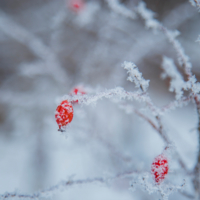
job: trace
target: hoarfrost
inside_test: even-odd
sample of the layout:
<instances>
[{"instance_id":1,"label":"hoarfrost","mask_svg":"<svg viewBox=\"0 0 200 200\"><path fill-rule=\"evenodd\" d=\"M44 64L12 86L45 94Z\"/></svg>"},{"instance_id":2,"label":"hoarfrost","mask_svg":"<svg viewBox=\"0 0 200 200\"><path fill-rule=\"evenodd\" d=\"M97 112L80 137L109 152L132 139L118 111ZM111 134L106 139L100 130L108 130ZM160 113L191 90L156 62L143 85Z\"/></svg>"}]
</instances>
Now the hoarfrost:
<instances>
[{"instance_id":1,"label":"hoarfrost","mask_svg":"<svg viewBox=\"0 0 200 200\"><path fill-rule=\"evenodd\" d=\"M161 75L162 78L164 79L168 77L171 79L170 84L169 92L175 92L176 94L176 98L177 100L181 98L183 95L183 89L187 88L186 87L186 84L181 75L177 69L172 59L171 59L167 57L163 57L162 68L164 71Z\"/></svg>"},{"instance_id":2,"label":"hoarfrost","mask_svg":"<svg viewBox=\"0 0 200 200\"><path fill-rule=\"evenodd\" d=\"M137 88L141 88L142 91L146 92L149 86L149 80L145 80L142 76L142 75L141 71L140 73L137 67L134 63L125 61L122 66L123 68L127 70L127 72L129 75L127 79L128 80L135 83L136 87Z\"/></svg>"},{"instance_id":3,"label":"hoarfrost","mask_svg":"<svg viewBox=\"0 0 200 200\"><path fill-rule=\"evenodd\" d=\"M140 2L138 5L137 9L138 13L142 16L143 19L145 19L145 24L147 28L155 28L157 29L160 25L160 23L156 20L154 19L155 13L150 10L146 9L146 4L144 2Z\"/></svg>"},{"instance_id":4,"label":"hoarfrost","mask_svg":"<svg viewBox=\"0 0 200 200\"><path fill-rule=\"evenodd\" d=\"M192 6L197 7L198 10L200 10L200 1L198 0L189 0L189 2L190 2Z\"/></svg>"},{"instance_id":5,"label":"hoarfrost","mask_svg":"<svg viewBox=\"0 0 200 200\"><path fill-rule=\"evenodd\" d=\"M118 0L106 0L108 4L110 7L114 12L129 18L134 19L136 18L136 14L132 11L128 9L124 6L121 4L120 4Z\"/></svg>"},{"instance_id":6,"label":"hoarfrost","mask_svg":"<svg viewBox=\"0 0 200 200\"><path fill-rule=\"evenodd\" d=\"M166 184L167 183L156 184L151 181L151 174L147 172L142 175L139 175L136 179L131 181L130 184L131 187L130 190L134 191L137 186L140 186L143 190L148 192L150 194L157 193L161 195L162 199L163 200L168 200L169 195L177 191L182 191L184 188L185 184L185 180L182 181L184 182L180 185Z\"/></svg>"}]
</instances>

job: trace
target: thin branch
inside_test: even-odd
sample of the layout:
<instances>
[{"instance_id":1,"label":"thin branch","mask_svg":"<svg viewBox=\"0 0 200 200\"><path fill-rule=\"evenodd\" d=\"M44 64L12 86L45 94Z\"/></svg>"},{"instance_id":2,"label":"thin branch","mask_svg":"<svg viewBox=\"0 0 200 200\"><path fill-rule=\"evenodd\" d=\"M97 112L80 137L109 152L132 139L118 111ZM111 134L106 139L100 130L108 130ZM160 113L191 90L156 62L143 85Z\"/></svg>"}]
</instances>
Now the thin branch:
<instances>
[{"instance_id":1,"label":"thin branch","mask_svg":"<svg viewBox=\"0 0 200 200\"><path fill-rule=\"evenodd\" d=\"M192 65L189 61L189 57L185 54L184 50L180 43L176 38L179 34L179 32L177 31L173 31L169 30L161 24L158 20L154 19L154 13L150 10L146 8L146 4L144 2L140 2L137 9L138 13L145 21L146 26L154 30L159 30L163 32L169 41L172 45L176 52L177 53L178 61L181 67L183 67L186 75L187 75L188 78L192 76L191 69Z\"/></svg>"},{"instance_id":2,"label":"thin branch","mask_svg":"<svg viewBox=\"0 0 200 200\"><path fill-rule=\"evenodd\" d=\"M178 61L181 67L183 67L185 73L187 77L187 79L188 81L191 76L192 78L192 74L191 70L192 66L191 62L189 62L189 58L185 53L183 48L179 41L177 40L175 35L174 35L172 31L169 30L161 24L160 25L160 30L165 34L169 41L172 45L176 52L177 53Z\"/></svg>"},{"instance_id":3,"label":"thin branch","mask_svg":"<svg viewBox=\"0 0 200 200\"><path fill-rule=\"evenodd\" d=\"M188 105L188 103L195 97L191 96L187 96L189 97L182 97L181 99L177 100L174 101L169 103L170 104L167 104L164 106L160 108L162 114L171 110L173 110L178 107L182 107L184 105Z\"/></svg>"},{"instance_id":4,"label":"thin branch","mask_svg":"<svg viewBox=\"0 0 200 200\"><path fill-rule=\"evenodd\" d=\"M99 92L93 95L66 95L61 98L61 100L65 100L66 99L69 101L74 101L78 100L79 103L87 105L96 103L97 101L102 99L103 98L107 98L109 99L114 98L120 100L124 99L131 100L135 100L141 102L145 102L154 115L158 115L159 113L159 109L155 106L153 104L148 94L144 92L139 91L133 92L129 92L120 87L116 87L116 88L103 91L104 92Z\"/></svg>"},{"instance_id":5,"label":"thin branch","mask_svg":"<svg viewBox=\"0 0 200 200\"><path fill-rule=\"evenodd\" d=\"M156 116L157 121L159 125L159 127L157 127L157 126L153 121L143 114L136 109L132 106L128 105L130 111L131 108L132 110L132 111L136 113L136 114L142 118L150 124L154 130L156 130L166 143L168 145L170 144L170 140L169 139L166 135L163 129L163 127L159 116ZM179 163L181 167L185 170L188 175L189 173L186 166L184 162L181 158L181 157L177 151L175 151L176 156ZM126 110L126 108L122 106L119 107L122 108L125 110Z\"/></svg>"},{"instance_id":6,"label":"thin branch","mask_svg":"<svg viewBox=\"0 0 200 200\"><path fill-rule=\"evenodd\" d=\"M74 180L62 181L57 184L52 186L48 188L32 194L22 194L13 192L9 192L0 195L0 200L11 198L16 198L14 197L20 198L37 199L42 197L44 198L50 196L51 196L56 192L62 189L66 189L72 186L79 185L84 185L94 183L106 184L110 181L111 181L122 178L130 177L134 174L139 172L136 171L129 171L127 172L119 173L114 176L106 178L98 177L97 177L90 179L89 178L87 179Z\"/></svg>"}]
</instances>

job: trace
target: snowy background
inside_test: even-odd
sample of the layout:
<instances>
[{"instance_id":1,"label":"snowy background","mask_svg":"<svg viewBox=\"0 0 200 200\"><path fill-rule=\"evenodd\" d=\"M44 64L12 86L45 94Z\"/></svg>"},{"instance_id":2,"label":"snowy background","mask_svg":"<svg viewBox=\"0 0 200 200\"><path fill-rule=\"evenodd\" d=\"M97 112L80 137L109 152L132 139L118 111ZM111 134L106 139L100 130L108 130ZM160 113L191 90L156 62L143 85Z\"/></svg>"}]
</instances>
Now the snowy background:
<instances>
[{"instance_id":1,"label":"snowy background","mask_svg":"<svg viewBox=\"0 0 200 200\"><path fill-rule=\"evenodd\" d=\"M99 91L119 86L128 91L135 91L135 85L127 80L127 72L121 66L124 61L135 62L145 79L150 79L149 94L156 106L163 106L175 99L175 94L168 92L169 80L162 80L160 76L162 72L161 67L163 55L173 58L177 64L176 53L162 33L153 31L147 29L143 20L137 15L134 20L115 13L104 0L88 0L80 12L73 11L69 6L69 2L62 0L0 0L0 194L8 192L32 193L52 186L63 180L71 180L114 176L119 173L127 171L136 171L136 176L146 172L150 172L152 160L164 150L165 144L157 132L145 121L133 113L128 114L109 99L102 99L95 105L74 105L74 119L65 132L61 134L55 121L55 110L61 97L70 93L74 87L81 84L89 91ZM196 41L200 32L200 19L198 11L188 1L180 0L146 0L147 7L157 13L155 17L170 29L180 31L179 39L193 65L192 71L198 80L200 79L199 57L200 53L200 46ZM198 122L197 114L194 103L191 103L185 107L179 108L164 115L162 121L169 137L189 169L193 168L196 162L198 144L196 127ZM84 184L66 189L56 191L52 198L58 200L66 199L75 200L81 199L92 200L118 200L159 199L160 195L154 194L150 195L138 186L134 192L129 189L132 177L112 181L107 184ZM170 170L165 182L180 186L184 178L187 182L186 191L191 194L194 192L189 177L182 172L172 152L170 160ZM133 11L139 2L138 0L122 0L121 4ZM151 114L144 105L134 101L126 101L138 108L145 108L141 111L151 118ZM177 191L171 195L169 199L188 199ZM153 182L152 176L148 181Z\"/></svg>"}]
</instances>

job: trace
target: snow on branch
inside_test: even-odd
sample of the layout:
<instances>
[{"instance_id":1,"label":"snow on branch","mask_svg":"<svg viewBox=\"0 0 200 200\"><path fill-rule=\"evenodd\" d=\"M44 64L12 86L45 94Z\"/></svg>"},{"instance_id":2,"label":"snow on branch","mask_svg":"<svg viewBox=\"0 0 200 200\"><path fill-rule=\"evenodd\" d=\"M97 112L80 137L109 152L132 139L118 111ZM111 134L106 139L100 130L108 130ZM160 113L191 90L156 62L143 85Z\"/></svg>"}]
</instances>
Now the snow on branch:
<instances>
[{"instance_id":1,"label":"snow on branch","mask_svg":"<svg viewBox=\"0 0 200 200\"><path fill-rule=\"evenodd\" d=\"M187 90L191 89L191 91L195 94L199 93L200 91L200 83L198 83L195 77L192 73L191 71L192 65L190 61L189 62L189 57L186 55L182 46L178 40L176 38L179 34L179 32L177 31L173 31L169 30L161 24L161 23L154 19L154 15L152 11L146 8L146 4L144 2L140 2L138 6L138 12L145 21L146 25L148 28L152 28L154 30L160 30L165 34L169 41L171 43L177 54L178 60L179 65L184 69L184 72L187 77L187 81L183 88ZM178 93L177 94L176 98L180 98L182 96L180 88L176 88ZM173 82L172 86L174 84ZM174 90L175 92L175 87Z\"/></svg>"},{"instance_id":2,"label":"snow on branch","mask_svg":"<svg viewBox=\"0 0 200 200\"><path fill-rule=\"evenodd\" d=\"M192 75L191 71L192 65L189 61L189 57L185 54L184 50L180 43L176 38L179 34L179 33L177 30L173 31L169 30L165 27L157 20L154 19L154 13L150 10L146 8L146 4L144 2L140 2L137 8L138 12L145 21L147 28L151 28L154 30L159 30L163 32L165 34L169 41L173 46L177 54L179 65L184 68L185 73L189 79Z\"/></svg>"},{"instance_id":3,"label":"snow on branch","mask_svg":"<svg viewBox=\"0 0 200 200\"><path fill-rule=\"evenodd\" d=\"M64 95L60 100L60 101L67 100L70 102L77 101L78 99L79 104L83 104L87 105L94 104L99 100L100 100L103 98L112 99L118 102L121 100L126 100L124 99L131 100L135 100L139 102L143 102L146 103L146 104L151 111L154 116L161 115L160 109L153 104L150 97L149 96L146 92L141 92L141 90L140 90L133 92L129 92L120 87L116 87L116 88L103 91L104 92L97 92L96 94L90 95Z\"/></svg>"},{"instance_id":4,"label":"snow on branch","mask_svg":"<svg viewBox=\"0 0 200 200\"><path fill-rule=\"evenodd\" d=\"M147 28L158 29L160 26L160 24L158 20L154 19L155 13L152 11L146 8L146 4L145 3L141 1L138 5L137 10L137 11L144 20L145 20L145 24Z\"/></svg>"},{"instance_id":5,"label":"snow on branch","mask_svg":"<svg viewBox=\"0 0 200 200\"><path fill-rule=\"evenodd\" d=\"M164 71L161 75L162 78L164 79L168 77L171 79L170 84L169 92L175 92L177 100L181 98L183 95L183 89L186 89L187 87L186 83L183 78L182 76L177 69L172 59L171 59L167 57L163 57L162 68Z\"/></svg>"},{"instance_id":6,"label":"snow on branch","mask_svg":"<svg viewBox=\"0 0 200 200\"><path fill-rule=\"evenodd\" d=\"M142 77L142 73L140 72L139 71L137 67L134 63L125 61L122 66L123 68L127 70L127 72L129 75L127 79L128 80L135 83L137 89L138 88L142 88L140 89L144 92L146 92L149 86L149 81L151 80L146 80Z\"/></svg>"},{"instance_id":7,"label":"snow on branch","mask_svg":"<svg viewBox=\"0 0 200 200\"><path fill-rule=\"evenodd\" d=\"M117 87L113 89L109 89L102 92L99 92L93 95L65 95L62 99L62 100L66 99L70 101L74 101L79 100L77 101L81 104L85 104L87 105L95 103L103 98L107 98L109 99L114 98L120 100L124 99L133 100L137 100L141 102L144 102L149 101L149 97L145 94L147 93L141 93L141 91L132 92L128 92L124 90L124 89L120 87Z\"/></svg>"},{"instance_id":8,"label":"snow on branch","mask_svg":"<svg viewBox=\"0 0 200 200\"><path fill-rule=\"evenodd\" d=\"M137 173L137 174L140 172L134 171L129 171L127 172L119 173L113 176L105 178L103 177L97 177L90 179L90 178L78 180L74 180L70 179L67 181L61 181L55 185L52 186L46 189L36 192L32 194L25 194L14 192L7 192L4 194L0 194L0 200L10 199L12 198L29 199L33 199L48 198L50 197L57 192L70 187L71 186L79 185L83 185L95 183L105 184L109 183L109 182L117 179L129 177Z\"/></svg>"},{"instance_id":9,"label":"snow on branch","mask_svg":"<svg viewBox=\"0 0 200 200\"><path fill-rule=\"evenodd\" d=\"M163 112L163 114L171 110L173 110L177 108L178 107L180 107L188 105L189 103L193 98L193 96L189 96L187 97L182 97L181 99L177 100L174 101L169 103L166 105L164 105L160 110L162 114Z\"/></svg>"},{"instance_id":10,"label":"snow on branch","mask_svg":"<svg viewBox=\"0 0 200 200\"><path fill-rule=\"evenodd\" d=\"M190 2L192 6L196 7L198 10L199 12L200 10L200 1L198 0L189 0L189 2Z\"/></svg>"},{"instance_id":11,"label":"snow on branch","mask_svg":"<svg viewBox=\"0 0 200 200\"><path fill-rule=\"evenodd\" d=\"M141 1L138 5L136 9L138 14L145 20L145 24L147 28L150 28L154 30L155 31L162 31L166 36L169 42L171 43L177 54L179 65L184 68L185 73L188 78L192 76L192 72L191 71L192 65L190 61L189 62L189 57L186 55L182 46L178 40L176 38L179 34L179 33L176 29L175 31L169 30L161 24L158 20L154 19L155 13L152 11L146 8L146 4L145 3ZM111 4L111 2L116 2L116 0L111 0L109 1L107 0L108 3ZM120 13L124 16L127 17L127 16L124 11L124 13ZM113 11L117 12L115 8L114 10L112 7ZM193 1L197 3L197 0L193 0ZM131 12L134 12L130 10L128 10Z\"/></svg>"},{"instance_id":12,"label":"snow on branch","mask_svg":"<svg viewBox=\"0 0 200 200\"><path fill-rule=\"evenodd\" d=\"M129 18L134 19L136 18L136 14L132 11L128 9L124 6L121 4L120 4L118 0L106 0L109 6L114 12Z\"/></svg>"},{"instance_id":13,"label":"snow on branch","mask_svg":"<svg viewBox=\"0 0 200 200\"><path fill-rule=\"evenodd\" d=\"M142 175L138 176L137 180L132 181L130 185L131 189L134 191L136 186L141 186L141 187L145 192L146 190L149 194L156 193L160 193L162 200L168 200L169 195L173 193L173 192L182 191L184 191L183 190L186 184L184 179L183 182L181 185L163 184L154 184L149 181L151 174L149 173L145 173Z\"/></svg>"},{"instance_id":14,"label":"snow on branch","mask_svg":"<svg viewBox=\"0 0 200 200\"><path fill-rule=\"evenodd\" d=\"M190 61L189 62L189 58L185 53L183 48L178 40L176 40L177 35L178 37L179 32L175 31L176 32L169 30L163 26L162 27L161 29L167 37L169 41L173 46L177 54L178 60L179 65L182 67L183 67L185 73L188 79L192 76L192 72L191 71L192 65Z\"/></svg>"}]
</instances>

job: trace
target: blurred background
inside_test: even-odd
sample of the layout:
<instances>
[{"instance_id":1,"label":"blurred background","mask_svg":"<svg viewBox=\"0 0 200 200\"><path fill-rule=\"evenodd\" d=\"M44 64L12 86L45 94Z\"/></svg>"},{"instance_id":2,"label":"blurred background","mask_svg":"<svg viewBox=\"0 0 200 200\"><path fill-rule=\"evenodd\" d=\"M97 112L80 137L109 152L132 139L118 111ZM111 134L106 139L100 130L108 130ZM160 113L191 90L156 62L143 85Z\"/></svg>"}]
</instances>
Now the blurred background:
<instances>
[{"instance_id":1,"label":"blurred background","mask_svg":"<svg viewBox=\"0 0 200 200\"><path fill-rule=\"evenodd\" d=\"M109 89L120 86L129 91L135 91L135 85L127 81L127 73L120 65L126 60L134 62L143 74L144 78L150 80L149 93L154 103L158 106L162 106L174 100L174 94L168 92L169 82L160 79L162 58L163 55L173 58L177 64L176 53L163 34L158 32L154 32L145 28L144 21L138 16L134 21L113 12L104 0L85 0L79 9L71 7L71 0L0 0L0 193L11 191L19 191L23 193L31 193L51 186L62 180L68 180L72 175L74 179L81 179L111 175L130 170L136 170L140 172L150 171L152 160L164 150L164 142L151 126L134 114L127 114L107 99L99 101L96 106L74 106L74 118L65 133L61 134L55 121L55 111L60 97L70 93L73 88L81 84L86 88L91 88L100 90ZM198 11L186 0L146 0L147 7L154 11L157 19L170 29L177 29L182 34L178 37L193 65L192 69L198 80L200 73L199 63L200 47L196 41L200 33L200 20ZM197 143L197 134L196 130L197 118L195 107L191 102L187 107L179 108L163 116L163 120L167 133L189 168L191 170L196 161ZM130 179L111 182L111 186L88 185L80 187L74 187L55 194L51 199L79 199L83 197L88 200L104 200L157 199L157 195L150 195L140 189L133 192L128 190ZM178 173L179 167L172 157L170 172L167 181L176 180L174 184L181 185L184 175ZM139 0L121 0L120 3L132 10L138 5ZM172 194L171 199L178 199L180 194ZM138 107L145 105L134 102L129 102ZM192 192L189 181L187 190ZM147 115L153 118L148 111L144 110ZM187 198L181 195L182 200Z\"/></svg>"}]
</instances>

